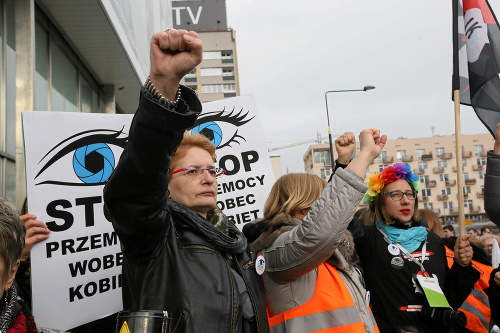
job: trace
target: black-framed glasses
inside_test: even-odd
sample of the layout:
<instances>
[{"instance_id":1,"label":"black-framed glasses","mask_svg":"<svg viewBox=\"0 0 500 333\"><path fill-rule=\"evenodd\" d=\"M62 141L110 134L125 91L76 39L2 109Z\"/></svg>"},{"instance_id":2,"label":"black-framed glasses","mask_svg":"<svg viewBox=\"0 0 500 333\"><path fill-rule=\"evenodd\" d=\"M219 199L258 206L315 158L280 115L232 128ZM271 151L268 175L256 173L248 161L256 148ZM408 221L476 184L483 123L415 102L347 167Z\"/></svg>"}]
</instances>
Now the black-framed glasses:
<instances>
[{"instance_id":1,"label":"black-framed glasses","mask_svg":"<svg viewBox=\"0 0 500 333\"><path fill-rule=\"evenodd\" d=\"M399 201L402 200L403 197L405 194L409 201L410 200L415 200L417 196L417 191L408 191L404 192L400 191L396 190L398 191L393 191L386 193L386 195L390 195L391 199L395 201Z\"/></svg>"},{"instance_id":2,"label":"black-framed glasses","mask_svg":"<svg viewBox=\"0 0 500 333\"><path fill-rule=\"evenodd\" d=\"M171 172L170 175L184 171L186 176L191 177L201 177L203 173L203 171L207 171L208 174L214 178L220 177L221 176L226 173L226 170L225 170L221 168L217 168L213 166L205 168L202 168L198 166L187 166L189 167L182 168Z\"/></svg>"}]
</instances>

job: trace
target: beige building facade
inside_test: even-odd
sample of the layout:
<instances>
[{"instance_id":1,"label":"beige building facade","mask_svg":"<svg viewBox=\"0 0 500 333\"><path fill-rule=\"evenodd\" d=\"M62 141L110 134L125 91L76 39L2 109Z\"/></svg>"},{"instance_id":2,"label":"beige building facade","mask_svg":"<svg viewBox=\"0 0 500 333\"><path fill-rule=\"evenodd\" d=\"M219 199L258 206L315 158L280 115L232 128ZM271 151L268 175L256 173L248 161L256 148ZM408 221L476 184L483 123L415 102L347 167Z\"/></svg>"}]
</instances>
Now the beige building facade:
<instances>
[{"instance_id":1,"label":"beige building facade","mask_svg":"<svg viewBox=\"0 0 500 333\"><path fill-rule=\"evenodd\" d=\"M441 217L444 223L453 223L457 221L459 212L457 180L457 166L455 145L455 135L413 139L399 138L395 140L388 140L381 155L371 163L367 171L367 177L371 172L378 173L383 169L395 163L408 163L414 172L420 175L419 208L427 208L432 210ZM484 177L486 170L486 159L487 151L492 149L494 140L490 134L461 135L464 204L465 219L475 221L488 221L487 217L484 211ZM303 158L306 173L313 173L325 179L329 178L331 171L331 166L328 144L310 146ZM359 142L356 149L359 151Z\"/></svg>"},{"instance_id":2,"label":"beige building facade","mask_svg":"<svg viewBox=\"0 0 500 333\"><path fill-rule=\"evenodd\" d=\"M204 48L203 55L203 61L191 72L184 77L181 83L196 91L202 103L226 98L239 96L239 83L238 78L236 50L235 31L231 29L225 31L205 32L197 32L203 43Z\"/></svg>"}]
</instances>

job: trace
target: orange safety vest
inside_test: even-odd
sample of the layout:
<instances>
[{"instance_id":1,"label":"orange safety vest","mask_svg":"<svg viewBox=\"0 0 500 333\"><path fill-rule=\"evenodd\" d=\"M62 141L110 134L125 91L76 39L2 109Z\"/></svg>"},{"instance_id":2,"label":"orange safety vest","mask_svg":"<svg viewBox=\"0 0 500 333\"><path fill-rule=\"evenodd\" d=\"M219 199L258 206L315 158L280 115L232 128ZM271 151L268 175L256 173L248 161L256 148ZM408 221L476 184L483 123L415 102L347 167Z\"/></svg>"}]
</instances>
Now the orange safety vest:
<instances>
[{"instance_id":1,"label":"orange safety vest","mask_svg":"<svg viewBox=\"0 0 500 333\"><path fill-rule=\"evenodd\" d=\"M491 311L488 297L483 290L489 287L489 279L493 268L490 266L482 264L474 260L471 261L473 267L479 272L481 276L479 280L475 283L474 288L459 310L463 312L467 318L467 324L466 328L475 333L489 333L489 325L491 317ZM454 251L445 246L448 265L451 269L454 261Z\"/></svg>"},{"instance_id":2,"label":"orange safety vest","mask_svg":"<svg viewBox=\"0 0 500 333\"><path fill-rule=\"evenodd\" d=\"M350 333L366 333L364 327L354 301L345 283L336 269L328 264L324 263L318 266L318 274L314 293L310 300L302 305L268 319L271 333L312 332L319 331L323 332ZM374 329L378 333L379 331L370 308L368 307Z\"/></svg>"}]
</instances>

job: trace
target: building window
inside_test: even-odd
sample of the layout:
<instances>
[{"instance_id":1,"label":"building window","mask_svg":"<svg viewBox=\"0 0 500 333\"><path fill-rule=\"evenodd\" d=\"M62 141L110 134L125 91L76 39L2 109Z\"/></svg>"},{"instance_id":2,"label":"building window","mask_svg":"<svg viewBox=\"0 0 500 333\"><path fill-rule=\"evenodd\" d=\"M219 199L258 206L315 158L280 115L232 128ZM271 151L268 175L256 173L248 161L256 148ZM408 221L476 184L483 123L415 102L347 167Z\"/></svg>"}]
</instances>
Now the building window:
<instances>
[{"instance_id":1,"label":"building window","mask_svg":"<svg viewBox=\"0 0 500 333\"><path fill-rule=\"evenodd\" d=\"M222 68L201 68L200 71L200 76L222 76Z\"/></svg>"},{"instance_id":2,"label":"building window","mask_svg":"<svg viewBox=\"0 0 500 333\"><path fill-rule=\"evenodd\" d=\"M483 153L483 145L474 145L474 154L477 155L482 155Z\"/></svg>"},{"instance_id":3,"label":"building window","mask_svg":"<svg viewBox=\"0 0 500 333\"><path fill-rule=\"evenodd\" d=\"M223 91L226 92L236 92L236 87L235 89L236 85L234 84L223 84Z\"/></svg>"},{"instance_id":4,"label":"building window","mask_svg":"<svg viewBox=\"0 0 500 333\"><path fill-rule=\"evenodd\" d=\"M418 162L418 166L419 172L422 172L427 169L427 162Z\"/></svg>"},{"instance_id":5,"label":"building window","mask_svg":"<svg viewBox=\"0 0 500 333\"><path fill-rule=\"evenodd\" d=\"M441 171L445 170L443 169L447 167L447 161L438 161L438 169Z\"/></svg>"},{"instance_id":6,"label":"building window","mask_svg":"<svg viewBox=\"0 0 500 333\"><path fill-rule=\"evenodd\" d=\"M479 177L480 179L484 179L484 174L486 173L482 172L479 172Z\"/></svg>"},{"instance_id":7,"label":"building window","mask_svg":"<svg viewBox=\"0 0 500 333\"><path fill-rule=\"evenodd\" d=\"M221 59L221 51L204 51L203 54L203 60L210 60L217 59Z\"/></svg>"},{"instance_id":8,"label":"building window","mask_svg":"<svg viewBox=\"0 0 500 333\"><path fill-rule=\"evenodd\" d=\"M429 181L429 176L427 175L422 176L420 178L420 182L423 183L427 184Z\"/></svg>"},{"instance_id":9,"label":"building window","mask_svg":"<svg viewBox=\"0 0 500 333\"><path fill-rule=\"evenodd\" d=\"M382 151L378 157L378 161L382 162L387 160L387 153L386 151Z\"/></svg>"},{"instance_id":10,"label":"building window","mask_svg":"<svg viewBox=\"0 0 500 333\"><path fill-rule=\"evenodd\" d=\"M463 193L466 194L470 194L471 192L471 188L470 186L467 186L463 187Z\"/></svg>"},{"instance_id":11,"label":"building window","mask_svg":"<svg viewBox=\"0 0 500 333\"><path fill-rule=\"evenodd\" d=\"M327 169L320 169L320 174L322 179L328 180L331 173L331 169L329 168Z\"/></svg>"},{"instance_id":12,"label":"building window","mask_svg":"<svg viewBox=\"0 0 500 333\"><path fill-rule=\"evenodd\" d=\"M449 188L443 188L442 191L442 195L451 195L451 189Z\"/></svg>"},{"instance_id":13,"label":"building window","mask_svg":"<svg viewBox=\"0 0 500 333\"><path fill-rule=\"evenodd\" d=\"M379 165L379 172L383 172L381 171L389 166L386 164L383 164Z\"/></svg>"},{"instance_id":14,"label":"building window","mask_svg":"<svg viewBox=\"0 0 500 333\"><path fill-rule=\"evenodd\" d=\"M463 180L468 180L469 178L469 174L467 173L463 173Z\"/></svg>"},{"instance_id":15,"label":"building window","mask_svg":"<svg viewBox=\"0 0 500 333\"><path fill-rule=\"evenodd\" d=\"M434 210L433 209L433 203L424 203L424 209Z\"/></svg>"},{"instance_id":16,"label":"building window","mask_svg":"<svg viewBox=\"0 0 500 333\"><path fill-rule=\"evenodd\" d=\"M404 150L398 150L397 153L397 160L400 161L404 161L406 158L406 151Z\"/></svg>"},{"instance_id":17,"label":"building window","mask_svg":"<svg viewBox=\"0 0 500 333\"><path fill-rule=\"evenodd\" d=\"M435 149L436 153L436 157L443 157L445 152L444 148L440 147L441 148L437 148Z\"/></svg>"},{"instance_id":18,"label":"building window","mask_svg":"<svg viewBox=\"0 0 500 333\"><path fill-rule=\"evenodd\" d=\"M229 50L227 51L221 51L221 58L223 63L232 63L233 61L233 52Z\"/></svg>"},{"instance_id":19,"label":"building window","mask_svg":"<svg viewBox=\"0 0 500 333\"><path fill-rule=\"evenodd\" d=\"M462 167L466 167L467 165L467 160L463 159L462 162Z\"/></svg>"},{"instance_id":20,"label":"building window","mask_svg":"<svg viewBox=\"0 0 500 333\"><path fill-rule=\"evenodd\" d=\"M422 159L422 155L426 154L425 153L425 149L417 149L416 152L416 156L418 160L421 160Z\"/></svg>"},{"instance_id":21,"label":"building window","mask_svg":"<svg viewBox=\"0 0 500 333\"><path fill-rule=\"evenodd\" d=\"M440 174L440 181L445 182L449 180L449 175L447 174Z\"/></svg>"},{"instance_id":22,"label":"building window","mask_svg":"<svg viewBox=\"0 0 500 333\"><path fill-rule=\"evenodd\" d=\"M443 205L444 209L453 209L453 202L444 202Z\"/></svg>"},{"instance_id":23,"label":"building window","mask_svg":"<svg viewBox=\"0 0 500 333\"><path fill-rule=\"evenodd\" d=\"M486 164L486 158L477 158L477 165L480 166L485 166Z\"/></svg>"},{"instance_id":24,"label":"building window","mask_svg":"<svg viewBox=\"0 0 500 333\"><path fill-rule=\"evenodd\" d=\"M234 72L232 68L224 68L222 74L224 77L233 76L234 76Z\"/></svg>"},{"instance_id":25,"label":"building window","mask_svg":"<svg viewBox=\"0 0 500 333\"><path fill-rule=\"evenodd\" d=\"M223 85L221 84L210 84L208 85L202 85L202 93L222 93L223 91Z\"/></svg>"},{"instance_id":26,"label":"building window","mask_svg":"<svg viewBox=\"0 0 500 333\"><path fill-rule=\"evenodd\" d=\"M319 164L323 163L325 165L331 165L331 163L330 156L328 151L316 151L314 152L315 164Z\"/></svg>"},{"instance_id":27,"label":"building window","mask_svg":"<svg viewBox=\"0 0 500 333\"><path fill-rule=\"evenodd\" d=\"M473 201L471 200L464 200L464 207L467 208L472 208L473 206Z\"/></svg>"},{"instance_id":28,"label":"building window","mask_svg":"<svg viewBox=\"0 0 500 333\"><path fill-rule=\"evenodd\" d=\"M422 189L422 195L425 199L425 197L430 197L431 195L431 189Z\"/></svg>"}]
</instances>

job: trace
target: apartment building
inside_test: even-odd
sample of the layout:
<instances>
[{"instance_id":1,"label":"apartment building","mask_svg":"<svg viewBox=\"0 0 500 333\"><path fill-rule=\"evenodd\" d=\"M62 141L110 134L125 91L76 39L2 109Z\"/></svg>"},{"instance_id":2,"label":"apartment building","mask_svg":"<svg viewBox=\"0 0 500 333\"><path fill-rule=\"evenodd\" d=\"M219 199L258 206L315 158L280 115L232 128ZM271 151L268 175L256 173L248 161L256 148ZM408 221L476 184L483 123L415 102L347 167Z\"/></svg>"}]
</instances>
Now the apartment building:
<instances>
[{"instance_id":1,"label":"apartment building","mask_svg":"<svg viewBox=\"0 0 500 333\"><path fill-rule=\"evenodd\" d=\"M395 163L408 163L414 172L420 176L419 207L431 209L447 223L457 222L458 218L458 202L457 169L455 135L451 136L438 136L412 139L400 138L393 140L388 140L381 155L371 163L367 171L368 176L371 172L378 173L383 169ZM474 221L486 221L487 217L484 211L484 177L486 169L486 155L488 150L492 149L494 140L490 134L478 134L476 135L462 135L461 140L462 158L461 165L463 172L463 185L465 218ZM331 172L331 164L329 152L329 144L311 145L303 157L305 170L308 173L313 173L324 179L328 179ZM359 151L359 142L356 149Z\"/></svg>"},{"instance_id":2,"label":"apartment building","mask_svg":"<svg viewBox=\"0 0 500 333\"><path fill-rule=\"evenodd\" d=\"M207 102L240 95L239 86L235 31L227 26L225 0L189 1L177 1L173 0L172 5L174 28L196 31L203 43L204 49L202 63L184 77L181 83L189 87L198 93L198 96L202 102Z\"/></svg>"}]
</instances>

